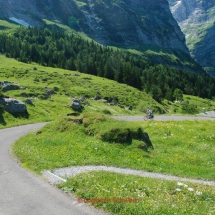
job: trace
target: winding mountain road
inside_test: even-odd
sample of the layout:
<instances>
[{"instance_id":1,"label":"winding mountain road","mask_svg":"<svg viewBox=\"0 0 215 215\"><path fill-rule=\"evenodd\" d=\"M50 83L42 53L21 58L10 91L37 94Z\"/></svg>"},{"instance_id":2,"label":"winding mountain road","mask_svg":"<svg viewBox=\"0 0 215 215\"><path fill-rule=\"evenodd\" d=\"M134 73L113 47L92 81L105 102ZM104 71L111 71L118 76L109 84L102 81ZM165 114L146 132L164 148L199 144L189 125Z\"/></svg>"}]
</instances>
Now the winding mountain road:
<instances>
[{"instance_id":1,"label":"winding mountain road","mask_svg":"<svg viewBox=\"0 0 215 215\"><path fill-rule=\"evenodd\" d=\"M45 125L45 123L39 123L37 124L33 124L4 129L0 129L0 215L45 215L49 214L54 215L71 215L101 215L106 213L98 210L83 203L79 203L75 197L67 195L62 191L54 187L36 175L24 169L12 159L9 153L10 145L21 136L26 134L33 130L37 130ZM173 116L156 116L154 120L215 120L215 118L203 117L204 116L195 117ZM143 120L143 116L116 116L115 118L117 119L137 121Z\"/></svg>"},{"instance_id":2,"label":"winding mountain road","mask_svg":"<svg viewBox=\"0 0 215 215\"><path fill-rule=\"evenodd\" d=\"M11 144L21 136L29 132L40 128L46 124L42 123L37 123L39 124L34 124L4 129L0 130L0 215L71 215L101 215L105 213L87 205L78 203L76 198L72 196L67 195L62 191L54 187L45 181L41 178L26 170L21 167L13 160L8 152Z\"/></svg>"},{"instance_id":3,"label":"winding mountain road","mask_svg":"<svg viewBox=\"0 0 215 215\"><path fill-rule=\"evenodd\" d=\"M159 115L155 115L154 121L155 120L162 121L175 120L179 121L188 120L215 120L215 112L213 111L212 111L205 114L201 114L194 116L177 116L171 115L173 116ZM113 116L111 117L119 120L132 121L144 121L143 116Z\"/></svg>"}]
</instances>

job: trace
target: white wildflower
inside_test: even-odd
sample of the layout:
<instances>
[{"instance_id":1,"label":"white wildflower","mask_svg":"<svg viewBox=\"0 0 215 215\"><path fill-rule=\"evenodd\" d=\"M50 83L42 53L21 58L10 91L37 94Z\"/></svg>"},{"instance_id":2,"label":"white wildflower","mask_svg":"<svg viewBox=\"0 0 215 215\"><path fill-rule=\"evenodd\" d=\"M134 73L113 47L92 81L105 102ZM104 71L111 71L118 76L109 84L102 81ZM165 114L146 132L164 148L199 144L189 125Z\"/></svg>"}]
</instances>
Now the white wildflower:
<instances>
[{"instance_id":1,"label":"white wildflower","mask_svg":"<svg viewBox=\"0 0 215 215\"><path fill-rule=\"evenodd\" d=\"M194 191L194 189L189 187L188 190L189 191Z\"/></svg>"},{"instance_id":2,"label":"white wildflower","mask_svg":"<svg viewBox=\"0 0 215 215\"><path fill-rule=\"evenodd\" d=\"M196 195L202 195L202 192L200 191L196 191Z\"/></svg>"},{"instance_id":3,"label":"white wildflower","mask_svg":"<svg viewBox=\"0 0 215 215\"><path fill-rule=\"evenodd\" d=\"M177 185L180 186L184 186L184 184L180 182L178 182Z\"/></svg>"},{"instance_id":4,"label":"white wildflower","mask_svg":"<svg viewBox=\"0 0 215 215\"><path fill-rule=\"evenodd\" d=\"M180 192L182 190L180 188L176 188L176 191Z\"/></svg>"},{"instance_id":5,"label":"white wildflower","mask_svg":"<svg viewBox=\"0 0 215 215\"><path fill-rule=\"evenodd\" d=\"M144 197L144 194L143 193L139 193L138 196L139 197Z\"/></svg>"}]
</instances>

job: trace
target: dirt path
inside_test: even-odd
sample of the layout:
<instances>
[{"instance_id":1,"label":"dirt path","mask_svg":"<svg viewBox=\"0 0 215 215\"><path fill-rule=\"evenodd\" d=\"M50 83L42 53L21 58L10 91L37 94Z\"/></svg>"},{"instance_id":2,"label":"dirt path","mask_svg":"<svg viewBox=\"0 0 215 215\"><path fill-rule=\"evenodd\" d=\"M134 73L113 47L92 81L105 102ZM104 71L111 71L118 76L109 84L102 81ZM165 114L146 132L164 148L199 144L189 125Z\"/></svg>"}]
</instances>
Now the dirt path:
<instances>
[{"instance_id":1,"label":"dirt path","mask_svg":"<svg viewBox=\"0 0 215 215\"><path fill-rule=\"evenodd\" d=\"M43 177L47 179L51 184L58 184L66 181L67 178L70 178L75 176L81 173L92 171L106 171L113 172L130 175L135 175L143 177L155 178L165 180L183 181L202 184L206 185L215 186L215 181L209 181L193 179L184 178L175 176L157 173L147 172L139 170L135 170L126 168L121 168L106 166L72 166L74 167L61 168L53 170L52 172L48 171L44 171L43 173Z\"/></svg>"}]
</instances>

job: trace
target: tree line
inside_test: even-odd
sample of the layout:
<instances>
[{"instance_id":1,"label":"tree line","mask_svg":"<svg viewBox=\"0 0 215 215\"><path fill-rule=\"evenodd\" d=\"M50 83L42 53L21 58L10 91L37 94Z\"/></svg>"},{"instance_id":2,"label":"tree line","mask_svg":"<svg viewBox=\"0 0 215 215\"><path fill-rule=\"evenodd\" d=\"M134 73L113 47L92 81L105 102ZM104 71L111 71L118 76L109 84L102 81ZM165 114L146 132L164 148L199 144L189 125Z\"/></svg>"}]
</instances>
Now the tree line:
<instances>
[{"instance_id":1,"label":"tree line","mask_svg":"<svg viewBox=\"0 0 215 215\"><path fill-rule=\"evenodd\" d=\"M3 53L8 57L13 58L26 63L36 62L44 66L56 67L71 70L76 70L80 72L107 78L118 82L127 84L151 94L155 100L160 101L163 99L172 100L176 99L174 95L175 90L180 90L186 94L193 95L205 98L211 98L215 96L215 79L207 74L200 75L162 65L155 65L149 60L142 56L129 53L121 50L103 46L93 41L85 40L74 35L67 34L62 31L54 31L46 28L28 27L30 28L20 27L9 34L1 32L0 37L0 52Z\"/></svg>"}]
</instances>

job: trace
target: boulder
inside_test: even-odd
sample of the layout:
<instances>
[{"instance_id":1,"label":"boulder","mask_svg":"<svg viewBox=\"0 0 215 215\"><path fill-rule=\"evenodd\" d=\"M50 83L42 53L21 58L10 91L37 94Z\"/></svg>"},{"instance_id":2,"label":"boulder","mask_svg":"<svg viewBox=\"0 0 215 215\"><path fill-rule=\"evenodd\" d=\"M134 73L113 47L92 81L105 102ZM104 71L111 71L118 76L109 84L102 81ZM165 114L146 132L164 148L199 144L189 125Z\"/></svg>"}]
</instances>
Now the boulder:
<instances>
[{"instance_id":1,"label":"boulder","mask_svg":"<svg viewBox=\"0 0 215 215\"><path fill-rule=\"evenodd\" d=\"M27 98L24 102L32 106L35 106L30 98Z\"/></svg>"},{"instance_id":2,"label":"boulder","mask_svg":"<svg viewBox=\"0 0 215 215\"><path fill-rule=\"evenodd\" d=\"M78 111L82 110L82 108L81 101L79 99L73 98L73 100L71 104L70 103L69 107L76 111Z\"/></svg>"},{"instance_id":3,"label":"boulder","mask_svg":"<svg viewBox=\"0 0 215 215\"><path fill-rule=\"evenodd\" d=\"M53 95L57 93L53 90L48 88L46 89L45 90L45 91L42 96L44 99L52 98L50 97Z\"/></svg>"},{"instance_id":4,"label":"boulder","mask_svg":"<svg viewBox=\"0 0 215 215\"><path fill-rule=\"evenodd\" d=\"M22 102L16 99L12 98L0 98L0 103L4 109L6 111L10 113L26 113L27 109L25 104Z\"/></svg>"},{"instance_id":5,"label":"boulder","mask_svg":"<svg viewBox=\"0 0 215 215\"><path fill-rule=\"evenodd\" d=\"M98 95L97 95L94 97L90 99L94 100L100 100L102 98Z\"/></svg>"},{"instance_id":6,"label":"boulder","mask_svg":"<svg viewBox=\"0 0 215 215\"><path fill-rule=\"evenodd\" d=\"M15 82L3 81L4 82L0 82L0 87L1 85L2 92L6 92L12 90L24 89L22 88L24 87L21 87L16 83Z\"/></svg>"},{"instance_id":7,"label":"boulder","mask_svg":"<svg viewBox=\"0 0 215 215\"><path fill-rule=\"evenodd\" d=\"M47 88L45 91L45 93L51 97L52 95L56 94L54 91L54 90Z\"/></svg>"},{"instance_id":8,"label":"boulder","mask_svg":"<svg viewBox=\"0 0 215 215\"><path fill-rule=\"evenodd\" d=\"M53 89L55 91L59 91L59 88L55 86Z\"/></svg>"}]
</instances>

